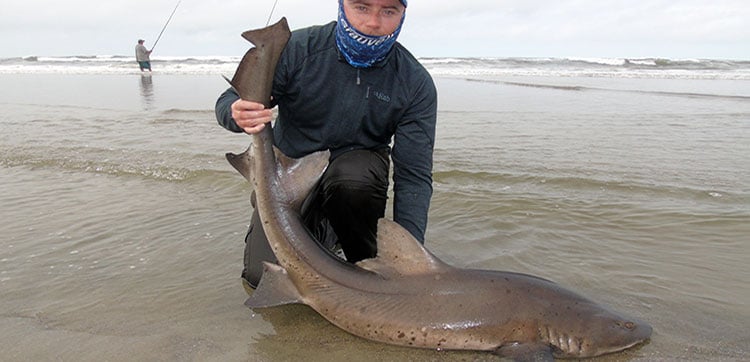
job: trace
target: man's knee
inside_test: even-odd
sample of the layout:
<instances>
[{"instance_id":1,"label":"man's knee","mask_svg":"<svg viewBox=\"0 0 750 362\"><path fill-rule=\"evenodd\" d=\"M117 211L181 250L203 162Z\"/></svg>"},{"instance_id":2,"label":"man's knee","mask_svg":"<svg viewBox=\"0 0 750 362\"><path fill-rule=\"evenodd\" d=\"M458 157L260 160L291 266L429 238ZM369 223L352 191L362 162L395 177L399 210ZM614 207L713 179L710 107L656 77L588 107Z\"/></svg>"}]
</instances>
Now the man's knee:
<instances>
[{"instance_id":1,"label":"man's knee","mask_svg":"<svg viewBox=\"0 0 750 362\"><path fill-rule=\"evenodd\" d=\"M350 151L340 156L333 161L324 175L321 182L322 205L329 217L340 214L345 217L361 217L361 213L371 213L373 209L384 209L386 203L388 186L388 162L376 153L366 150Z\"/></svg>"},{"instance_id":2,"label":"man's knee","mask_svg":"<svg viewBox=\"0 0 750 362\"><path fill-rule=\"evenodd\" d=\"M329 218L331 213L353 216L364 213L371 214L375 211L381 218L384 211L387 200L387 191L371 185L354 182L351 183L341 182L326 188L324 192L323 206L328 212Z\"/></svg>"},{"instance_id":3,"label":"man's knee","mask_svg":"<svg viewBox=\"0 0 750 362\"><path fill-rule=\"evenodd\" d=\"M261 225L258 213L254 210L251 222L251 224L245 239L244 264L244 268L242 274L242 278L246 280L253 287L257 286L263 273L263 261L276 263L277 261L264 232Z\"/></svg>"},{"instance_id":4,"label":"man's knee","mask_svg":"<svg viewBox=\"0 0 750 362\"><path fill-rule=\"evenodd\" d=\"M342 154L332 161L323 177L321 181L322 190L324 194L330 194L336 192L356 192L357 189L364 190L369 190L375 193L379 193L386 194L388 187L388 179L389 163L387 155L382 155L380 151L360 150L356 150Z\"/></svg>"},{"instance_id":5,"label":"man's knee","mask_svg":"<svg viewBox=\"0 0 750 362\"><path fill-rule=\"evenodd\" d=\"M353 262L375 256L376 252L376 238L377 220L384 216L387 199L389 163L387 152L383 152L364 150L357 150L342 154L332 161L322 179L320 193L321 200L320 207L325 218L330 222L348 261Z\"/></svg>"}]
</instances>

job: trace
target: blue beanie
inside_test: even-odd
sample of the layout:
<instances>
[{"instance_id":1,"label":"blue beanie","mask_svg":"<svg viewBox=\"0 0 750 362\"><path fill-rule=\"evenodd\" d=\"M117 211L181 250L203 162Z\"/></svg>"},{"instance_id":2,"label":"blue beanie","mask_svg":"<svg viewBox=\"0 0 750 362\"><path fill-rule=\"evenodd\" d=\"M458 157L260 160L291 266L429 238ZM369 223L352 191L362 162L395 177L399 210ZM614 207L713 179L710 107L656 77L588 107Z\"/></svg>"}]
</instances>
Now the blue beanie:
<instances>
[{"instance_id":1,"label":"blue beanie","mask_svg":"<svg viewBox=\"0 0 750 362\"><path fill-rule=\"evenodd\" d=\"M406 7L407 7L407 0L400 0L402 4Z\"/></svg>"}]
</instances>

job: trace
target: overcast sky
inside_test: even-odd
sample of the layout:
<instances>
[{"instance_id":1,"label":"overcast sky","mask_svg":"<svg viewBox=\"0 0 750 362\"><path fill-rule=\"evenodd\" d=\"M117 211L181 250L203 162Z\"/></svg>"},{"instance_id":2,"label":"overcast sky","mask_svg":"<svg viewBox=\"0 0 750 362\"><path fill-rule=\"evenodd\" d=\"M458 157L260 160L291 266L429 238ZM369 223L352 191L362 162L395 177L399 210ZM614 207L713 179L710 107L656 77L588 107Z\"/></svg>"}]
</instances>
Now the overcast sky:
<instances>
[{"instance_id":1,"label":"overcast sky","mask_svg":"<svg viewBox=\"0 0 750 362\"><path fill-rule=\"evenodd\" d=\"M442 56L539 57L635 57L750 59L750 0L480 0L464 1L432 0L411 0L405 25L399 40L418 57ZM178 0L20 0L4 2L0 16L0 57L39 55L131 55L138 38L144 38L149 49ZM238 35L245 30L264 26L274 0L183 0L154 52L154 56L215 55L242 55L249 45ZM329 22L335 19L337 5L335 0L279 0L273 19L287 16L291 29Z\"/></svg>"}]
</instances>

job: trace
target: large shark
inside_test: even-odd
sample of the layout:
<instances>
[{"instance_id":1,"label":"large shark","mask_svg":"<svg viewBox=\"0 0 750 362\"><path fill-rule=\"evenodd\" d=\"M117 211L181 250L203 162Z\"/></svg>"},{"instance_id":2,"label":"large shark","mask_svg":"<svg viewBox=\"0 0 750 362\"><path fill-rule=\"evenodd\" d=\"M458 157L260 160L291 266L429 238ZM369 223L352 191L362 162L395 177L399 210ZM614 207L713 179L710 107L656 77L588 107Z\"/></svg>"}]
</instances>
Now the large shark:
<instances>
[{"instance_id":1,"label":"large shark","mask_svg":"<svg viewBox=\"0 0 750 362\"><path fill-rule=\"evenodd\" d=\"M274 148L271 127L253 135L251 147L241 155L227 154L228 161L253 184L260 220L279 264L265 263L264 273L257 289L245 303L253 309L295 303L306 304L332 323L350 333L368 339L397 345L446 350L472 350L489 351L517 360L551 360L555 357L566 358L591 357L624 350L650 339L652 328L640 320L614 311L545 279L518 273L457 268L446 264L428 251L397 223L384 219L378 222L378 256L354 265L341 260L319 246L303 224L300 213L301 204L326 168L329 155L325 150L299 159L290 159ZM231 83L242 98L269 104L271 80L278 59L289 37L287 22L283 19L279 23L263 29L245 32L243 36L256 45L243 59Z\"/></svg>"}]
</instances>

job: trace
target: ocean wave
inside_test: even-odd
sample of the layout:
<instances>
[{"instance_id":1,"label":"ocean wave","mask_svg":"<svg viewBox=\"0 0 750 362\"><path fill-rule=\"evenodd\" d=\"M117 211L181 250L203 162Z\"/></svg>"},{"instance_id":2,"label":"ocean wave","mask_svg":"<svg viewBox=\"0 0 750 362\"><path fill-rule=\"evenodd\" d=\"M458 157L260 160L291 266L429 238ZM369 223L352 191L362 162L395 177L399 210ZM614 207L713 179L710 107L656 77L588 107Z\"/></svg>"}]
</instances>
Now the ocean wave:
<instances>
[{"instance_id":1,"label":"ocean wave","mask_svg":"<svg viewBox=\"0 0 750 362\"><path fill-rule=\"evenodd\" d=\"M750 80L750 61L701 59L619 58L445 58L428 58L422 62L433 75L462 76L489 76L493 77L510 76L592 77L617 78L690 79L707 79Z\"/></svg>"},{"instance_id":2,"label":"ocean wave","mask_svg":"<svg viewBox=\"0 0 750 362\"><path fill-rule=\"evenodd\" d=\"M724 190L697 188L684 185L643 183L632 180L605 179L594 177L578 176L569 176L558 174L533 174L529 173L517 174L505 174L480 171L469 171L454 169L435 171L433 177L437 188L479 195L501 194L539 194L549 198L566 198L571 192L577 195L584 194L621 194L627 199L636 199L640 198L651 199L665 198L683 200L694 200L702 202L715 201L730 204L744 205L747 201L747 195L735 194L729 191Z\"/></svg>"},{"instance_id":3,"label":"ocean wave","mask_svg":"<svg viewBox=\"0 0 750 362\"><path fill-rule=\"evenodd\" d=\"M216 157L208 157L212 160L204 160L205 155L178 155L168 156L161 152L115 150L92 147L55 147L53 152L50 148L32 148L17 147L0 149L0 167L26 167L88 173L121 177L136 177L150 180L170 182L191 182L203 180L207 182L214 183L224 180L229 183L236 182L236 173L228 167L216 168L216 164L211 161Z\"/></svg>"},{"instance_id":4,"label":"ocean wave","mask_svg":"<svg viewBox=\"0 0 750 362\"><path fill-rule=\"evenodd\" d=\"M522 87L549 89L569 91L601 91L644 94L664 96L695 98L707 98L733 100L750 101L750 96L740 95L718 94L691 92L663 91L655 90L646 90L624 89L606 88L600 87L559 85L539 83L506 81L500 80L467 78L466 81L472 82L491 83Z\"/></svg>"},{"instance_id":5,"label":"ocean wave","mask_svg":"<svg viewBox=\"0 0 750 362\"><path fill-rule=\"evenodd\" d=\"M79 55L72 56L31 56L0 59L0 74L141 74L132 56L116 55L97 55L93 56ZM165 56L165 57L152 57L152 66L159 74L233 74L241 58L233 56Z\"/></svg>"},{"instance_id":6,"label":"ocean wave","mask_svg":"<svg viewBox=\"0 0 750 362\"><path fill-rule=\"evenodd\" d=\"M750 80L750 61L742 60L698 59L630 58L473 58L450 57L436 58L426 57L418 60L435 76L533 76L643 78L710 79ZM23 57L0 58L0 74L52 73L67 74L135 74L140 73L132 56L118 55L90 55L50 56L31 55ZM242 56L218 56L164 56L151 58L155 72L165 74L233 74Z\"/></svg>"},{"instance_id":7,"label":"ocean wave","mask_svg":"<svg viewBox=\"0 0 750 362\"><path fill-rule=\"evenodd\" d=\"M214 115L214 110L210 109L189 109L175 108L171 108L162 111L163 114L172 115L189 115L194 116L199 115L203 116L208 115Z\"/></svg>"}]
</instances>

